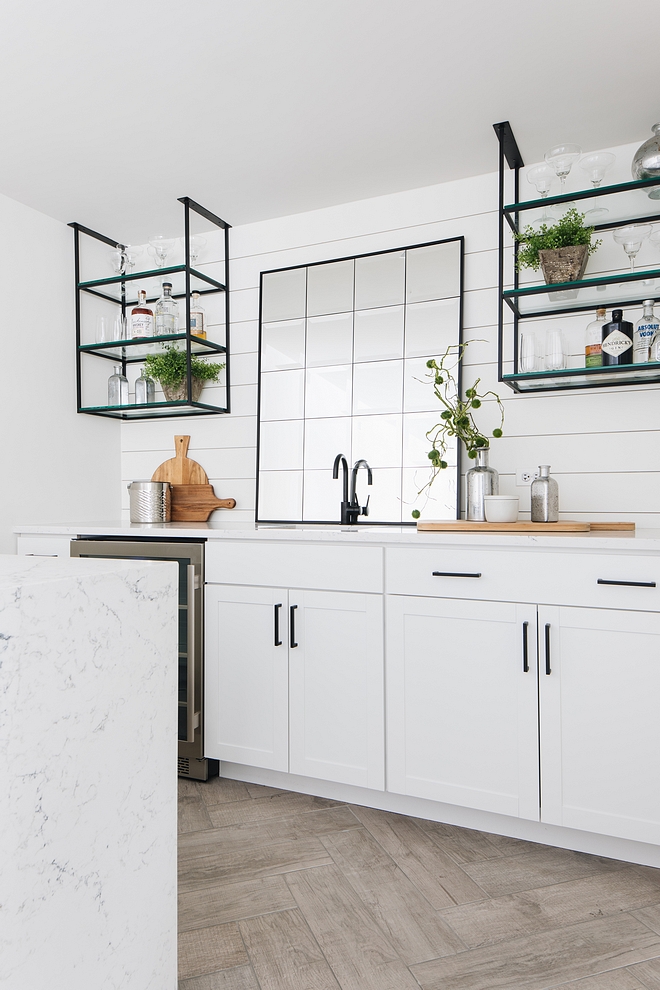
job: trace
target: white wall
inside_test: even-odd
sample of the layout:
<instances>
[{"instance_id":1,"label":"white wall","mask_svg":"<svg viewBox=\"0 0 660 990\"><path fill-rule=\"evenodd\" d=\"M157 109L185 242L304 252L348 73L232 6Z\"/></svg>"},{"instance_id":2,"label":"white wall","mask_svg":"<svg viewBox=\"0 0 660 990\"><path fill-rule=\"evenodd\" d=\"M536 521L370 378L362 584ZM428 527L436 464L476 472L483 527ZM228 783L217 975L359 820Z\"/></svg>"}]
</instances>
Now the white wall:
<instances>
[{"instance_id":1,"label":"white wall","mask_svg":"<svg viewBox=\"0 0 660 990\"><path fill-rule=\"evenodd\" d=\"M0 553L15 553L13 526L73 520L89 521L116 517L119 510L120 432L118 423L76 414L73 232L66 225L0 195L0 295L4 314L2 332L2 371L0 379L0 421L3 427L2 453L5 464L0 492Z\"/></svg>"},{"instance_id":2,"label":"white wall","mask_svg":"<svg viewBox=\"0 0 660 990\"><path fill-rule=\"evenodd\" d=\"M232 414L201 419L122 424L122 489L129 480L149 477L158 464L172 454L174 433L191 433L190 455L204 466L220 497L235 496L238 506L227 519L254 518L259 271L404 246L464 234L466 245L464 339L476 341L466 353L464 383L474 374L503 398L506 408L505 437L492 445L491 462L501 473L501 492L521 495L521 510L529 510L529 488L516 488L515 470L550 463L560 486L560 507L563 518L635 520L639 526L660 526L660 451L657 432L660 428L660 385L519 396L497 380L496 360L497 286L497 175L493 174L415 190L237 228L231 230ZM606 181L624 181L630 176L629 167L636 144L614 149L618 164ZM567 188L584 188L584 177L576 171ZM640 264L650 264L654 259L650 246L639 256ZM528 198L533 191L523 179L521 196ZM585 325L593 316L584 313L580 318ZM628 264L621 249L621 271Z\"/></svg>"}]
</instances>

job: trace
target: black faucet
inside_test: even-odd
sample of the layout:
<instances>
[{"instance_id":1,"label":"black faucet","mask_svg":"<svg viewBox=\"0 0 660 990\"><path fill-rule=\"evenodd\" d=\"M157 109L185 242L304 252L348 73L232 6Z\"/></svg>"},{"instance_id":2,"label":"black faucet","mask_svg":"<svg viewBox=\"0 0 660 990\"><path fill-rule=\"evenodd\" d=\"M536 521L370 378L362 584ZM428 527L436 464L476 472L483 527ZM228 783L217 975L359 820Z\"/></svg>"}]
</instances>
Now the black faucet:
<instances>
[{"instance_id":1,"label":"black faucet","mask_svg":"<svg viewBox=\"0 0 660 990\"><path fill-rule=\"evenodd\" d=\"M351 482L350 499L348 488L348 475L349 471L346 459L343 454L338 454L335 459L333 467L333 479L337 479L339 475L339 467L341 463L343 471L343 490L340 521L341 525L356 525L360 515L368 516L368 499L364 507L359 505L356 492L357 475L361 466L367 470L368 480L368 485L372 485L372 472L366 460L360 459L355 462L351 475Z\"/></svg>"}]
</instances>

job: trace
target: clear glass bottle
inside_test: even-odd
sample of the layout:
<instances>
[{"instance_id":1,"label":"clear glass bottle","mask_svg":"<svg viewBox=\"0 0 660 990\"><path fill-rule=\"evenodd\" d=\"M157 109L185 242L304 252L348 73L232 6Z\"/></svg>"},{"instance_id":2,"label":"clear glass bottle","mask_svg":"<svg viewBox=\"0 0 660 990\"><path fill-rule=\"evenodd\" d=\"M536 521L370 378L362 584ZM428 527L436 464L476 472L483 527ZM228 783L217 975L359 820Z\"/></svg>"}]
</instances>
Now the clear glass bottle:
<instances>
[{"instance_id":1,"label":"clear glass bottle","mask_svg":"<svg viewBox=\"0 0 660 990\"><path fill-rule=\"evenodd\" d=\"M550 465L539 465L539 476L531 483L531 522L557 522L559 513L559 494L557 481L550 477Z\"/></svg>"},{"instance_id":2,"label":"clear glass bottle","mask_svg":"<svg viewBox=\"0 0 660 990\"><path fill-rule=\"evenodd\" d=\"M121 365L114 367L113 373L108 380L108 405L112 406L128 404L128 379L123 375Z\"/></svg>"},{"instance_id":3,"label":"clear glass bottle","mask_svg":"<svg viewBox=\"0 0 660 990\"><path fill-rule=\"evenodd\" d=\"M466 474L466 520L485 521L485 508L484 495L499 495L499 476L497 471L489 466L489 447L477 449L474 465Z\"/></svg>"},{"instance_id":4,"label":"clear glass bottle","mask_svg":"<svg viewBox=\"0 0 660 990\"><path fill-rule=\"evenodd\" d=\"M653 312L654 300L650 299L643 302L643 315L635 324L633 339L633 363L644 363L649 362L652 344L660 328L660 323Z\"/></svg>"},{"instance_id":5,"label":"clear glass bottle","mask_svg":"<svg viewBox=\"0 0 660 990\"><path fill-rule=\"evenodd\" d=\"M193 292L191 296L190 321L190 330L191 334L201 339L206 339L206 320L205 311L199 303L200 296L200 292Z\"/></svg>"},{"instance_id":6,"label":"clear glass bottle","mask_svg":"<svg viewBox=\"0 0 660 990\"><path fill-rule=\"evenodd\" d=\"M162 281L162 293L155 306L155 332L157 336L174 334L178 332L179 318L179 306L177 301L171 297L172 283L167 279Z\"/></svg>"},{"instance_id":7,"label":"clear glass bottle","mask_svg":"<svg viewBox=\"0 0 660 990\"><path fill-rule=\"evenodd\" d=\"M142 404L150 403L155 401L155 381L145 374L144 368L142 368L140 376L136 379L135 386L135 404Z\"/></svg>"},{"instance_id":8,"label":"clear glass bottle","mask_svg":"<svg viewBox=\"0 0 660 990\"><path fill-rule=\"evenodd\" d=\"M602 338L602 328L606 321L606 308L598 308L596 312L596 319L590 322L587 326L585 332L585 367L598 367L602 366L602 352L601 348Z\"/></svg>"},{"instance_id":9,"label":"clear glass bottle","mask_svg":"<svg viewBox=\"0 0 660 990\"><path fill-rule=\"evenodd\" d=\"M130 319L130 334L132 339L148 337L152 337L154 333L154 322L153 311L146 306L146 291L141 289L138 292L138 301L135 307L132 308Z\"/></svg>"}]
</instances>

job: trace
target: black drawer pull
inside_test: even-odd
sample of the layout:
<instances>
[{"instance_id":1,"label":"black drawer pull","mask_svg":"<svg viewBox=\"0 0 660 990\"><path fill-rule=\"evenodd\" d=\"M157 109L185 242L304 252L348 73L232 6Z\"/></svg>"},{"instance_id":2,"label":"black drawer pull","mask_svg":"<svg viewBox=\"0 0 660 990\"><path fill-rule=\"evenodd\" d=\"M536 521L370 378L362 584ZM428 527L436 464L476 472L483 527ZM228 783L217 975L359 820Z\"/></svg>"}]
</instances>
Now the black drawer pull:
<instances>
[{"instance_id":1,"label":"black drawer pull","mask_svg":"<svg viewBox=\"0 0 660 990\"><path fill-rule=\"evenodd\" d=\"M290 605L290 648L297 648L298 644L295 640L295 611L298 606L296 605Z\"/></svg>"},{"instance_id":2,"label":"black drawer pull","mask_svg":"<svg viewBox=\"0 0 660 990\"><path fill-rule=\"evenodd\" d=\"M546 675L551 675L550 654L550 630L551 626L550 623L545 623L545 671Z\"/></svg>"},{"instance_id":3,"label":"black drawer pull","mask_svg":"<svg viewBox=\"0 0 660 990\"><path fill-rule=\"evenodd\" d=\"M274 646L278 647L282 645L282 641L280 637L279 616L279 611L282 607L282 603L274 604Z\"/></svg>"},{"instance_id":4,"label":"black drawer pull","mask_svg":"<svg viewBox=\"0 0 660 990\"><path fill-rule=\"evenodd\" d=\"M656 581L648 582L627 581L615 580L597 579L597 584L601 585L616 586L643 587L656 588Z\"/></svg>"},{"instance_id":5,"label":"black drawer pull","mask_svg":"<svg viewBox=\"0 0 660 990\"><path fill-rule=\"evenodd\" d=\"M528 651L528 627L529 623L525 620L522 625L523 635L523 672L529 672Z\"/></svg>"},{"instance_id":6,"label":"black drawer pull","mask_svg":"<svg viewBox=\"0 0 660 990\"><path fill-rule=\"evenodd\" d=\"M479 578L482 576L480 572L479 573L459 572L451 572L433 571L432 576L452 577L471 578Z\"/></svg>"}]
</instances>

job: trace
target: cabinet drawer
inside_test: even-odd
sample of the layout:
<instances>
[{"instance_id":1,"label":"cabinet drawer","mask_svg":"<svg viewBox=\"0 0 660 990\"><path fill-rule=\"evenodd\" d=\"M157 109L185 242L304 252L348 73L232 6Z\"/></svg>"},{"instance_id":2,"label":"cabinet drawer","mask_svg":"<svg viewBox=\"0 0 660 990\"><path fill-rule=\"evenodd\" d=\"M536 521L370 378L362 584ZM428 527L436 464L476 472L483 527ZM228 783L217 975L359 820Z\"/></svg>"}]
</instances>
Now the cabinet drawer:
<instances>
[{"instance_id":1,"label":"cabinet drawer","mask_svg":"<svg viewBox=\"0 0 660 990\"><path fill-rule=\"evenodd\" d=\"M290 587L294 588L381 593L383 589L383 550L377 547L331 546L304 544L260 544L248 542L230 542L225 540L207 543L206 558L206 581L212 583Z\"/></svg>"},{"instance_id":2,"label":"cabinet drawer","mask_svg":"<svg viewBox=\"0 0 660 990\"><path fill-rule=\"evenodd\" d=\"M660 557L622 554L579 553L562 554L555 552L545 552L539 555L541 567L534 570L534 581L538 594L536 600L541 603L642 611L660 611Z\"/></svg>"},{"instance_id":3,"label":"cabinet drawer","mask_svg":"<svg viewBox=\"0 0 660 990\"><path fill-rule=\"evenodd\" d=\"M71 537L67 536L28 536L17 536L17 555L23 555L57 557L70 557L70 543Z\"/></svg>"},{"instance_id":4,"label":"cabinet drawer","mask_svg":"<svg viewBox=\"0 0 660 990\"><path fill-rule=\"evenodd\" d=\"M536 569L536 554L476 548L472 549L438 547L437 549L405 549L391 548L386 551L386 591L391 594L484 600L536 601L534 584L529 569Z\"/></svg>"}]
</instances>

